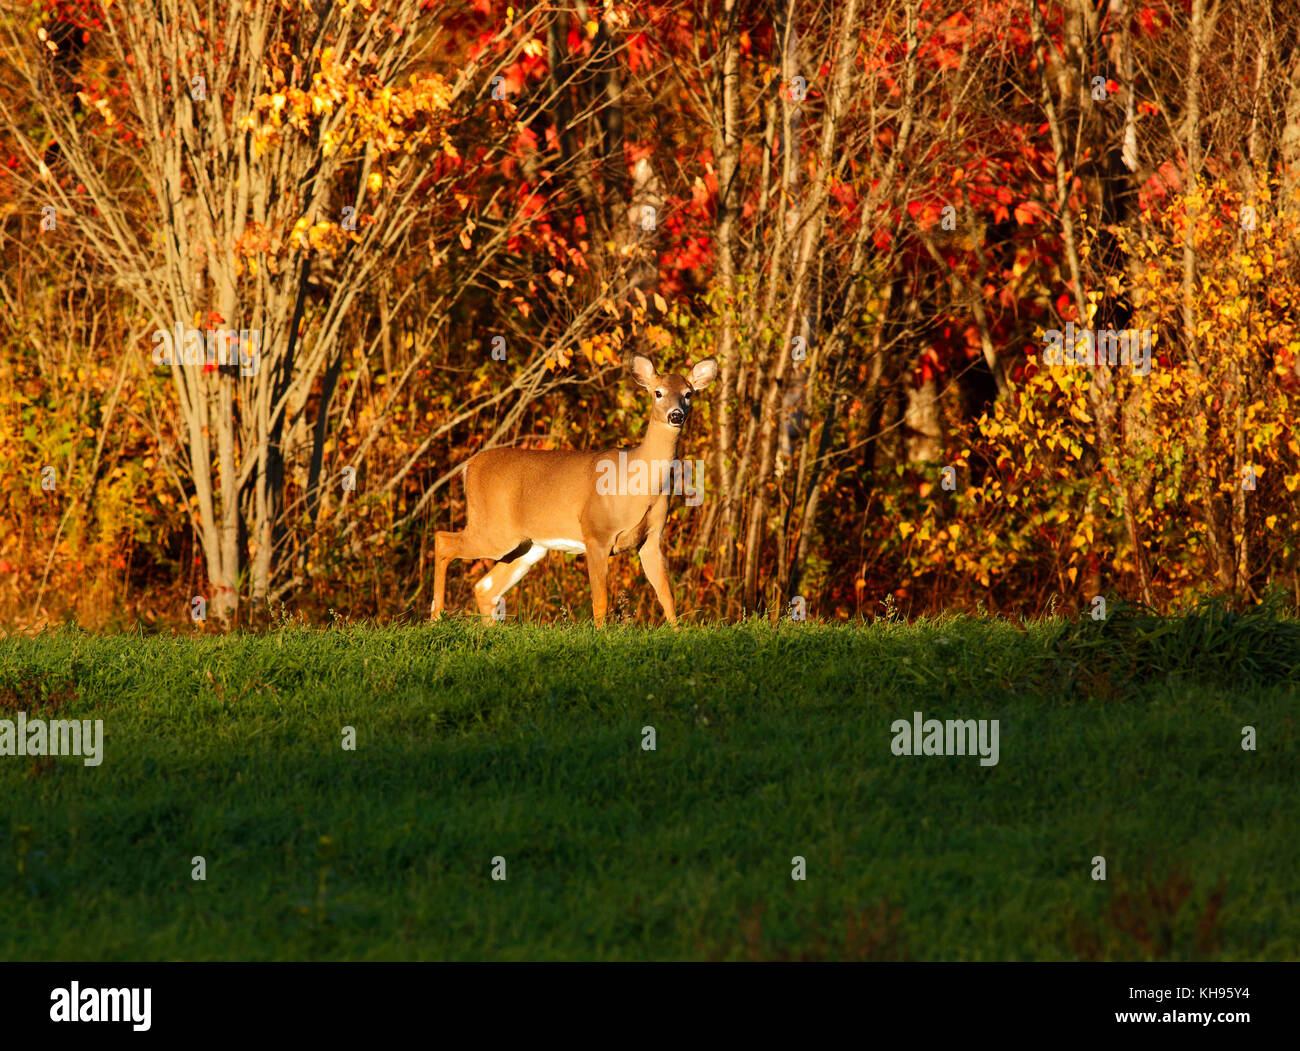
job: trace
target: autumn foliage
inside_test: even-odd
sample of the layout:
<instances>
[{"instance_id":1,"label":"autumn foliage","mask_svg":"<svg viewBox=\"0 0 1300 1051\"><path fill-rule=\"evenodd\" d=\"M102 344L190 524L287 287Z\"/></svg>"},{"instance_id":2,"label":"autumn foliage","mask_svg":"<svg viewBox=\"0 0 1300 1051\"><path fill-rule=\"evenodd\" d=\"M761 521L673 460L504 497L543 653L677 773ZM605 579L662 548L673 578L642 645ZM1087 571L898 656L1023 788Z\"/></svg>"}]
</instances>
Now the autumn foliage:
<instances>
[{"instance_id":1,"label":"autumn foliage","mask_svg":"<svg viewBox=\"0 0 1300 1051\"><path fill-rule=\"evenodd\" d=\"M235 17L220 3L52 1L5 8L0 44L0 532L0 618L23 628L73 616L95 625L186 624L191 598L204 595L224 620L248 624L278 608L394 617L427 611L432 533L464 521L457 466L485 446L608 447L638 437L647 409L622 367L634 350L673 370L715 354L723 374L691 421L680 454L708 462L704 502L672 512L666 555L686 618L781 612L799 595L816 618L974 608L1013 612L1084 608L1101 593L1171 609L1211 593L1249 604L1278 589L1300 604L1300 445L1295 408L1300 362L1300 5L1259 0L1040 4L1012 0L513 4L366 0L324 7L260 0ZM258 367L157 363L151 334L174 327L258 330ZM586 576L557 556L511 595L512 615L586 617ZM633 559L613 564L614 610L652 623L656 605ZM1149 352L1149 362L1095 352L1102 333ZM470 604L465 568L451 575L451 607Z\"/></svg>"}]
</instances>

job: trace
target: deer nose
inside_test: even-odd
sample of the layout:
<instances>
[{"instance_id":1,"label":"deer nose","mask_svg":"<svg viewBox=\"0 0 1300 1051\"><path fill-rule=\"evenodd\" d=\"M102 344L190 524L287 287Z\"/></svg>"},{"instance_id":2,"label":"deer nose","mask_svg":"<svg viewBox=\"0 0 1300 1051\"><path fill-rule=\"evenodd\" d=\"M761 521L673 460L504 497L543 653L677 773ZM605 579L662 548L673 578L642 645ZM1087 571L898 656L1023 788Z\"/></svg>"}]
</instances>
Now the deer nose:
<instances>
[{"instance_id":1,"label":"deer nose","mask_svg":"<svg viewBox=\"0 0 1300 1051\"><path fill-rule=\"evenodd\" d=\"M667 417L668 422L674 426L680 426L684 422L685 414L680 408L675 408L669 412Z\"/></svg>"}]
</instances>

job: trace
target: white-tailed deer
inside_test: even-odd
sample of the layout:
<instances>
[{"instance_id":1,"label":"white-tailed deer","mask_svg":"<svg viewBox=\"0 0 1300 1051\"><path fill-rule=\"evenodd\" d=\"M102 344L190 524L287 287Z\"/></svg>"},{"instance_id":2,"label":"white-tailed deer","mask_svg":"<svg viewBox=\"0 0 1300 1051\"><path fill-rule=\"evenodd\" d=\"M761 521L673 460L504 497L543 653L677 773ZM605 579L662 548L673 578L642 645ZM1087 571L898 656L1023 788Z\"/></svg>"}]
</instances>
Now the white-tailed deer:
<instances>
[{"instance_id":1,"label":"white-tailed deer","mask_svg":"<svg viewBox=\"0 0 1300 1051\"><path fill-rule=\"evenodd\" d=\"M682 428L690 413L693 395L710 385L719 372L712 357L696 364L688 377L658 375L648 358L635 356L631 368L634 379L654 395L651 416L643 441L630 448L601 451L490 449L477 453L465 464L466 526L461 532L438 531L435 536L435 568L431 619L438 619L443 609L447 565L454 559L495 559L497 564L474 585L476 601L485 624L493 624L496 601L550 550L586 554L595 623L603 626L607 608L607 571L610 554L638 548L642 566L670 624L676 625L675 608L660 546L674 474L680 483L683 471L675 453Z\"/></svg>"}]
</instances>

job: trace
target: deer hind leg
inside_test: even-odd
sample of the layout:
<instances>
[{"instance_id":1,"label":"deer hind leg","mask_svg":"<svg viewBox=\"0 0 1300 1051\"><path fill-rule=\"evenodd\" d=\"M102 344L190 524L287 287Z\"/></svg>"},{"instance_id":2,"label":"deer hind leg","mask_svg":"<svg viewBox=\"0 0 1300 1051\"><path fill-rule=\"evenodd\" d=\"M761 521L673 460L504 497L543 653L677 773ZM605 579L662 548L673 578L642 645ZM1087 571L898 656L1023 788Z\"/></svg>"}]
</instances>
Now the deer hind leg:
<instances>
[{"instance_id":1,"label":"deer hind leg","mask_svg":"<svg viewBox=\"0 0 1300 1051\"><path fill-rule=\"evenodd\" d=\"M539 545L526 542L497 562L474 586L475 598L484 624L490 626L498 622L495 614L498 600L511 588L539 561L546 555L547 549Z\"/></svg>"},{"instance_id":2,"label":"deer hind leg","mask_svg":"<svg viewBox=\"0 0 1300 1051\"><path fill-rule=\"evenodd\" d=\"M486 539L477 532L468 528L460 532L450 532L440 531L435 534L434 553L435 570L434 575L434 593L431 609L431 620L438 620L445 608L445 593L446 571L450 562L456 559L475 560L485 558L507 560L512 560L528 549L528 542L511 541L506 543Z\"/></svg>"},{"instance_id":3,"label":"deer hind leg","mask_svg":"<svg viewBox=\"0 0 1300 1051\"><path fill-rule=\"evenodd\" d=\"M447 565L454 559L462 557L464 534L459 532L437 531L434 540L434 558L435 566L432 603L430 613L430 620L439 620L445 607L444 600Z\"/></svg>"}]
</instances>

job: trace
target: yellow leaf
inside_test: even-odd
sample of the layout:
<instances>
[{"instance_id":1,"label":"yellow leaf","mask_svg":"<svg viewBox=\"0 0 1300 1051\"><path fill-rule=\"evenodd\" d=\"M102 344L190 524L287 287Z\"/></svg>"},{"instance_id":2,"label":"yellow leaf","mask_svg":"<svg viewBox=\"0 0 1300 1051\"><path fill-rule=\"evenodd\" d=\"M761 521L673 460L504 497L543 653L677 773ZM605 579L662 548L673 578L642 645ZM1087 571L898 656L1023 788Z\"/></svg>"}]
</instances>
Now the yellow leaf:
<instances>
[{"instance_id":1,"label":"yellow leaf","mask_svg":"<svg viewBox=\"0 0 1300 1051\"><path fill-rule=\"evenodd\" d=\"M899 522L899 530L903 538L906 539L911 533L915 531L914 527L909 523L905 521Z\"/></svg>"},{"instance_id":2,"label":"yellow leaf","mask_svg":"<svg viewBox=\"0 0 1300 1051\"><path fill-rule=\"evenodd\" d=\"M589 38L594 38L598 31L599 27L597 21L591 20L587 22L585 27Z\"/></svg>"}]
</instances>

